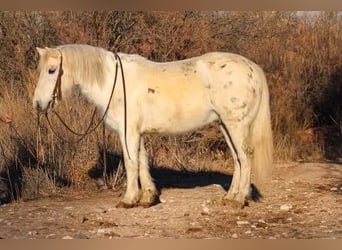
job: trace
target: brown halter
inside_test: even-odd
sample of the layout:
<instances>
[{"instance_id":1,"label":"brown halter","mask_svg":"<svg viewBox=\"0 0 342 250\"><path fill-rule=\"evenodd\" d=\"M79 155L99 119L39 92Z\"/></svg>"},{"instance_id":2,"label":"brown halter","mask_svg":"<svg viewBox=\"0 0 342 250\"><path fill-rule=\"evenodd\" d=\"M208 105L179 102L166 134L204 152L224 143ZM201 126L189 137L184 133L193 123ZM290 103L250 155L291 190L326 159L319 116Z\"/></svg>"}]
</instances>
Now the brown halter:
<instances>
[{"instance_id":1,"label":"brown halter","mask_svg":"<svg viewBox=\"0 0 342 250\"><path fill-rule=\"evenodd\" d=\"M61 78L64 72L63 71L62 65L63 59L61 51L60 50L61 55L60 59L61 58L59 70L56 83L54 88L52 96L53 96L53 100L57 99L59 102L62 98L61 85Z\"/></svg>"},{"instance_id":2,"label":"brown halter","mask_svg":"<svg viewBox=\"0 0 342 250\"><path fill-rule=\"evenodd\" d=\"M127 143L127 110L126 89L126 85L124 75L123 67L121 59L118 54L114 53L115 59L116 59L115 72L113 87L111 93L107 106L103 115L99 123L92 128L91 127L92 123L93 123L96 111L96 107L94 109L91 120L88 127L84 133L79 133L72 130L64 121L57 112L53 111L65 127L71 132L76 135L81 136L77 141L73 142L74 143L80 142L84 137L95 130L104 120L108 112L109 108L114 92L117 80L118 70L119 64L121 73L123 87L124 107L124 126L125 146L129 159L131 159L128 148ZM62 99L61 84L61 78L64 72L62 66L63 58L62 53L59 49L61 56L60 66L59 70L56 83L52 94L53 100L53 104L57 98L58 102ZM63 141L68 142L62 138L55 132L49 119L47 112L45 115L49 125L51 129L56 136Z\"/></svg>"}]
</instances>

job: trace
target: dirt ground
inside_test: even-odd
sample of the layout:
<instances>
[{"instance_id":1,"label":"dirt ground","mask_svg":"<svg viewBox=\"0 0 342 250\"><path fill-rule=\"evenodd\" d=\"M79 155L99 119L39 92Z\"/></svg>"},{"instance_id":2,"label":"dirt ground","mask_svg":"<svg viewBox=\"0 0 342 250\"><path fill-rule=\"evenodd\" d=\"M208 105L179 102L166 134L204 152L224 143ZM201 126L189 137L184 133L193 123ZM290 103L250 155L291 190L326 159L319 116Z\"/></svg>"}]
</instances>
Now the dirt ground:
<instances>
[{"instance_id":1,"label":"dirt ground","mask_svg":"<svg viewBox=\"0 0 342 250\"><path fill-rule=\"evenodd\" d=\"M226 183L232 176L218 173L178 174L172 172L161 174L157 177L156 181L161 188L160 203L150 208L135 208L129 209L115 208L115 204L119 201L122 191L102 190L94 193L76 193L65 195L59 195L32 201L10 203L0 206L0 237L13 239L22 238L44 239L48 238L57 239L118 238L222 238L227 239L236 238L240 239L255 238L271 239L300 238L342 238L342 165L335 163L289 163L276 165L273 179L269 185L268 192L260 202L250 202L249 207L237 210L211 202L223 197L227 187Z\"/></svg>"}]
</instances>

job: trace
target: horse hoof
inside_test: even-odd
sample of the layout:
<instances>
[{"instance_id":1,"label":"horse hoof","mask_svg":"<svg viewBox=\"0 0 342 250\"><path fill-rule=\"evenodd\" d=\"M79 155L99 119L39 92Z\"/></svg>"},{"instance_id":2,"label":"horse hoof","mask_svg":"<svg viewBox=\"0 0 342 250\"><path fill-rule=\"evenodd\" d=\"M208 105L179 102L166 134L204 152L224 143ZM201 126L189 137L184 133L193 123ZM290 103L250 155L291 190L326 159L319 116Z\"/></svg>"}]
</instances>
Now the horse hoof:
<instances>
[{"instance_id":1,"label":"horse hoof","mask_svg":"<svg viewBox=\"0 0 342 250\"><path fill-rule=\"evenodd\" d=\"M140 198L138 203L139 203L138 205L142 207L147 208L152 206L158 203L160 203L159 196L158 192L153 188L149 189L142 190Z\"/></svg>"},{"instance_id":2,"label":"horse hoof","mask_svg":"<svg viewBox=\"0 0 342 250\"><path fill-rule=\"evenodd\" d=\"M135 204L127 203L126 203L122 201L121 201L114 207L119 208L126 208L124 209L132 208L136 206Z\"/></svg>"},{"instance_id":3,"label":"horse hoof","mask_svg":"<svg viewBox=\"0 0 342 250\"><path fill-rule=\"evenodd\" d=\"M248 201L245 201L243 202L235 200L227 199L223 198L225 199L222 199L221 204L224 206L228 206L234 209L242 209L246 206L248 206Z\"/></svg>"},{"instance_id":4,"label":"horse hoof","mask_svg":"<svg viewBox=\"0 0 342 250\"><path fill-rule=\"evenodd\" d=\"M146 208L148 208L157 204L160 203L160 200L158 196L154 196L152 199L146 200L140 200L139 202L139 206Z\"/></svg>"}]
</instances>

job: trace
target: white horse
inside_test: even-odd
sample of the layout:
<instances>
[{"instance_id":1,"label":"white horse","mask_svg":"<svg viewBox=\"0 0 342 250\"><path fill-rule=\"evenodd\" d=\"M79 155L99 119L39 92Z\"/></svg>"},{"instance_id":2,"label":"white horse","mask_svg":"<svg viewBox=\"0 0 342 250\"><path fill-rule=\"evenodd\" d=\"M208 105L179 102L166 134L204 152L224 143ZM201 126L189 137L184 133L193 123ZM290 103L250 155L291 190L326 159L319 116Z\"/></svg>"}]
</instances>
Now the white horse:
<instances>
[{"instance_id":1,"label":"white horse","mask_svg":"<svg viewBox=\"0 0 342 250\"><path fill-rule=\"evenodd\" d=\"M98 47L74 44L59 46L55 48L37 48L40 57L39 68L40 73L33 99L33 108L45 113L52 109L62 97L67 97L75 85L79 86L83 94L92 102L105 117L105 123L118 134L123 147L124 165L126 170L127 180L126 192L117 207L152 206L159 198L149 171L148 160L144 145L143 134L153 132L173 134L183 133L197 129L216 120L233 155L234 163L234 172L230 187L223 199L224 202L243 207L246 203L251 187L251 165L255 172L256 184L265 183L272 164L272 153L273 147L269 103L269 94L265 75L259 66L244 57L235 54L216 52L180 61L160 63L150 61L141 56L121 53L116 54Z\"/></svg>"}]
</instances>

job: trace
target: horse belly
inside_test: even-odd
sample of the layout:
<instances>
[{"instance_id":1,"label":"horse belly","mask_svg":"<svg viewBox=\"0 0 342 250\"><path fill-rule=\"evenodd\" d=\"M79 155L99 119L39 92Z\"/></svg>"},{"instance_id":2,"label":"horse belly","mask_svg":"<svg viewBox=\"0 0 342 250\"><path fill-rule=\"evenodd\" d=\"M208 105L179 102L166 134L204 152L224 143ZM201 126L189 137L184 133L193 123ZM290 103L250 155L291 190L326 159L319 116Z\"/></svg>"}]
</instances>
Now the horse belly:
<instances>
[{"instance_id":1,"label":"horse belly","mask_svg":"<svg viewBox=\"0 0 342 250\"><path fill-rule=\"evenodd\" d=\"M149 107L144 116L143 128L142 128L144 132L171 133L183 133L194 130L198 128L202 127L218 118L215 112L212 111L210 104L206 102L203 98L193 98L188 101L183 101L173 102L168 104L165 100L161 102Z\"/></svg>"}]
</instances>

